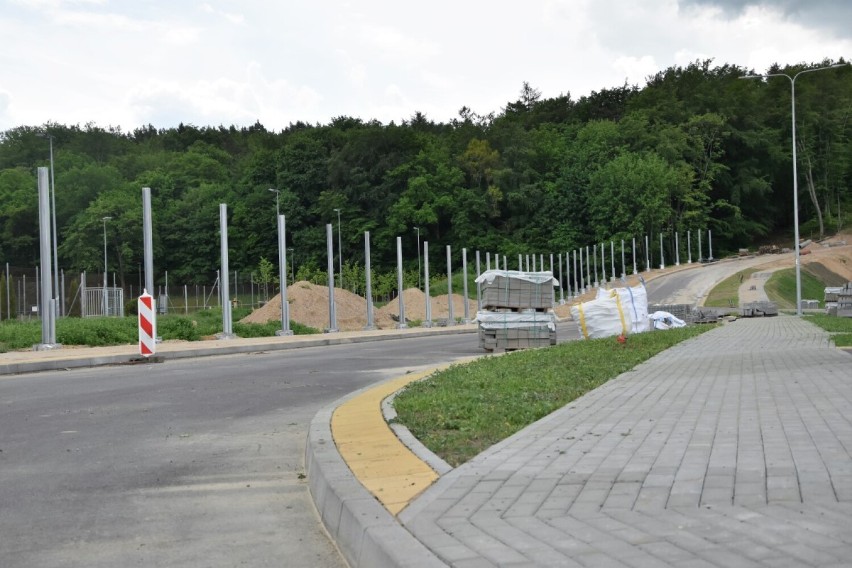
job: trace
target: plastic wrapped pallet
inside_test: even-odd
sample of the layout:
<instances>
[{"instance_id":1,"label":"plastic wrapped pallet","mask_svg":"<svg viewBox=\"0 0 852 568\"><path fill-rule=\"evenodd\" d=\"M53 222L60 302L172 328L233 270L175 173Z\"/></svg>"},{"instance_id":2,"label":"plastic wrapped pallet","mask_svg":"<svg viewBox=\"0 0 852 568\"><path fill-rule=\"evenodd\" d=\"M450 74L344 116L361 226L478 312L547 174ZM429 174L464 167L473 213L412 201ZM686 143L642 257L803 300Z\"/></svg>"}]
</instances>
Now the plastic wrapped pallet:
<instances>
[{"instance_id":1,"label":"plastic wrapped pallet","mask_svg":"<svg viewBox=\"0 0 852 568\"><path fill-rule=\"evenodd\" d=\"M485 329L500 329L542 327L555 332L555 313L551 310L545 312L533 310L524 310L519 312L508 312L478 311L476 319L479 323L480 328Z\"/></svg>"},{"instance_id":2,"label":"plastic wrapped pallet","mask_svg":"<svg viewBox=\"0 0 852 568\"><path fill-rule=\"evenodd\" d=\"M556 343L556 336L555 315L553 311L541 311L529 309L518 312L514 311L481 311L477 313L477 319L479 326L480 347L489 351L498 350L511 350L540 347L545 347Z\"/></svg>"},{"instance_id":3,"label":"plastic wrapped pallet","mask_svg":"<svg viewBox=\"0 0 852 568\"><path fill-rule=\"evenodd\" d=\"M527 309L549 309L553 307L554 299L554 287L560 285L551 272L528 272L497 270L490 270L483 273L476 279L476 283L480 284L482 305L485 309L496 308Z\"/></svg>"}]
</instances>

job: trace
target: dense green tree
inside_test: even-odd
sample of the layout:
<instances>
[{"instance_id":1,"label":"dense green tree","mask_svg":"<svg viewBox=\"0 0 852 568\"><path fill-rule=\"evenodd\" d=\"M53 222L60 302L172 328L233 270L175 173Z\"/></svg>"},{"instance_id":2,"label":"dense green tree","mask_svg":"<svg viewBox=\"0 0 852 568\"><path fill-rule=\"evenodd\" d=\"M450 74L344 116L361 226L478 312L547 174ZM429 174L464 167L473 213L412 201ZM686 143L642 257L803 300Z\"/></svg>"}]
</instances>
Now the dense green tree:
<instances>
[{"instance_id":1,"label":"dense green tree","mask_svg":"<svg viewBox=\"0 0 852 568\"><path fill-rule=\"evenodd\" d=\"M219 203L228 204L230 257L234 270L251 271L259 258L277 259L276 202L287 220L287 241L305 275L314 279L326 265L326 223L340 231L347 278L361 278L355 269L363 259L363 232L371 231L373 266L379 274L396 266L396 237L402 237L405 251L414 250L417 229L436 256L445 245L509 254L560 252L595 242L661 232L712 229L718 254L766 239L787 240L792 232L792 129L789 81L782 78L742 81L752 71L704 60L659 71L642 87L628 85L602 89L574 100L566 93L549 99L528 82L500 111L483 113L463 105L456 119L438 124L417 110L399 124L341 116L322 124L294 123L277 133L260 125L204 127L186 124L164 130L145 125L128 132L89 124L22 126L0 133L0 262L33 267L39 255L36 167L49 165L50 139L53 143L60 268L102 271L103 216L113 217L107 224L109 268L124 278L138 271L141 260L141 187L152 188L155 270L183 283L211 283L219 264ZM805 75L796 83L798 196L803 235L817 237L852 221L852 67ZM813 66L775 66L766 72L794 74ZM407 270L417 257L406 252Z\"/></svg>"}]
</instances>

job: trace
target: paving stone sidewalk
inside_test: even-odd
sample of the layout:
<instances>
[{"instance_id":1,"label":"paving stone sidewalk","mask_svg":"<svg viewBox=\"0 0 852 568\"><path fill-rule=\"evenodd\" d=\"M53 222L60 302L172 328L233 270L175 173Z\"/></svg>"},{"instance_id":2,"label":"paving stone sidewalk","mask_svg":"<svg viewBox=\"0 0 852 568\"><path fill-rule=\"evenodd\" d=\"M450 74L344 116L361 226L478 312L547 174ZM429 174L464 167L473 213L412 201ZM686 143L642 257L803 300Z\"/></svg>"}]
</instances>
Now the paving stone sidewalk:
<instances>
[{"instance_id":1,"label":"paving stone sidewalk","mask_svg":"<svg viewBox=\"0 0 852 568\"><path fill-rule=\"evenodd\" d=\"M498 566L609 566L650 567L851 566L852 558L852 355L831 346L826 333L797 317L781 316L732 322L659 355L505 441L443 477L398 516L406 528L448 565L460 568Z\"/></svg>"}]
</instances>

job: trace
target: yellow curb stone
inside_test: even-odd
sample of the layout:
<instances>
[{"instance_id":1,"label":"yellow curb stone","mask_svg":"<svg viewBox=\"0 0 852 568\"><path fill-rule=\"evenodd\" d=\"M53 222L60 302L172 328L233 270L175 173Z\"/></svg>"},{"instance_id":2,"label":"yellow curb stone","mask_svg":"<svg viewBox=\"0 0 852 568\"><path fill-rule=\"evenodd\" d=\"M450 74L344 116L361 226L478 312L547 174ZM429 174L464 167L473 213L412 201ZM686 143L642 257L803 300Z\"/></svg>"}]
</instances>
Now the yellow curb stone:
<instances>
[{"instance_id":1,"label":"yellow curb stone","mask_svg":"<svg viewBox=\"0 0 852 568\"><path fill-rule=\"evenodd\" d=\"M387 382L367 391L343 404L334 411L331 423L333 438L342 457L358 480L394 515L402 511L409 502L438 479L439 475L427 464L419 458L400 441L385 421L381 409L381 403L387 397L410 383L432 374L436 369L425 372L407 375Z\"/></svg>"}]
</instances>

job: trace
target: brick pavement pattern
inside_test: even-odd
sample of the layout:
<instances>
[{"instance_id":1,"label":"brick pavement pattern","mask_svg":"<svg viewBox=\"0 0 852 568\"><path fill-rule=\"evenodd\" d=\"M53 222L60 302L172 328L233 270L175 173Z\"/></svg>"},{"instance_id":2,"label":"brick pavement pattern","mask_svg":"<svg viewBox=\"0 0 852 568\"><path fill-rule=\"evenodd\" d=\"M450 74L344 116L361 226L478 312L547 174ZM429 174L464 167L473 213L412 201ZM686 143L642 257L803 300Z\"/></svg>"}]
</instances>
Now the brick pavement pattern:
<instances>
[{"instance_id":1,"label":"brick pavement pattern","mask_svg":"<svg viewBox=\"0 0 852 568\"><path fill-rule=\"evenodd\" d=\"M611 566L652 567L851 566L852 558L852 356L831 346L828 335L805 320L789 316L734 321L670 349L538 422L443 477L398 516L408 530L447 564L458 568L542 566L579 567Z\"/></svg>"}]
</instances>

